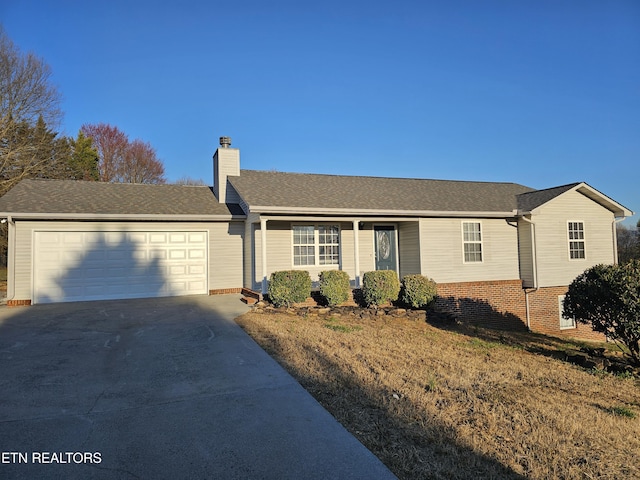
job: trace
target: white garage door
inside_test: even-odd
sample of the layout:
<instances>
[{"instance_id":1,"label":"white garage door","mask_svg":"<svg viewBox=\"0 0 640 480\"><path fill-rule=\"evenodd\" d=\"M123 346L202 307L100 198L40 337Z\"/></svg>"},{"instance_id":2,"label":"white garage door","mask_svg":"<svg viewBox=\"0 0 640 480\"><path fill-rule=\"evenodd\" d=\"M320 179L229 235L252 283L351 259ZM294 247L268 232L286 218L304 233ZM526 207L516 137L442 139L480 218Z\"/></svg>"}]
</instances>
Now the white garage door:
<instances>
[{"instance_id":1,"label":"white garage door","mask_svg":"<svg viewBox=\"0 0 640 480\"><path fill-rule=\"evenodd\" d=\"M206 231L131 231L121 232L75 231L71 232L53 231L38 231L34 233L33 303L42 303L88 300L158 297L207 293L207 252L208 236Z\"/></svg>"}]
</instances>

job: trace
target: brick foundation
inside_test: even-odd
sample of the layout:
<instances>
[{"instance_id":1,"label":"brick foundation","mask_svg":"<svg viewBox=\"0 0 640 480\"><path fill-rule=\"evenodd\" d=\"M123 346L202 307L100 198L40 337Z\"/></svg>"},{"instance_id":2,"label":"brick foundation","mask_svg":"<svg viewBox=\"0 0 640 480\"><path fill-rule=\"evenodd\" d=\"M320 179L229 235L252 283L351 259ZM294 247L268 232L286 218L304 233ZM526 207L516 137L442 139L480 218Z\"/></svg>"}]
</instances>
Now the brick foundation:
<instances>
[{"instance_id":1,"label":"brick foundation","mask_svg":"<svg viewBox=\"0 0 640 480\"><path fill-rule=\"evenodd\" d=\"M233 294L239 294L243 292L243 288L227 288L225 289L217 289L209 290L209 295L214 295Z\"/></svg>"},{"instance_id":2,"label":"brick foundation","mask_svg":"<svg viewBox=\"0 0 640 480\"><path fill-rule=\"evenodd\" d=\"M579 339L599 341L605 341L607 338L603 334L593 331L588 324L577 324L575 328L560 329L560 311L558 297L566 294L568 287L559 286L561 287L544 287L540 288L536 291L529 291L530 327L532 331L549 335Z\"/></svg>"},{"instance_id":3,"label":"brick foundation","mask_svg":"<svg viewBox=\"0 0 640 480\"><path fill-rule=\"evenodd\" d=\"M20 306L30 306L31 304L31 300L29 299L25 299L27 300L8 300L7 302L7 306L11 307Z\"/></svg>"},{"instance_id":4,"label":"brick foundation","mask_svg":"<svg viewBox=\"0 0 640 480\"><path fill-rule=\"evenodd\" d=\"M466 322L480 326L508 330L526 330L526 309L524 292L520 280L503 280L497 281L450 283L441 283L437 284L438 297L435 306L462 319Z\"/></svg>"}]
</instances>

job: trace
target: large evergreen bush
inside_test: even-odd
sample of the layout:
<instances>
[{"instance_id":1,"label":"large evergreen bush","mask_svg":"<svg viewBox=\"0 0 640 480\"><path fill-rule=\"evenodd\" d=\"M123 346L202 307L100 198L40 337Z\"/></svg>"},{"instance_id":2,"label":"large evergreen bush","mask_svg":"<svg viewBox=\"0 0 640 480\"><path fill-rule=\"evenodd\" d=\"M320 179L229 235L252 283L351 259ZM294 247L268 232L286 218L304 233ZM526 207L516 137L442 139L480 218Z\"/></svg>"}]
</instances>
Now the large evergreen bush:
<instances>
[{"instance_id":1,"label":"large evergreen bush","mask_svg":"<svg viewBox=\"0 0 640 480\"><path fill-rule=\"evenodd\" d=\"M396 272L392 270L378 270L364 273L363 278L362 293L364 302L368 305L377 306L396 301L398 297L400 289L400 283Z\"/></svg>"},{"instance_id":2,"label":"large evergreen bush","mask_svg":"<svg viewBox=\"0 0 640 480\"><path fill-rule=\"evenodd\" d=\"M574 279L569 287L563 303L563 315L568 318L573 318L580 323L589 323L594 330L605 334L616 342L623 343L628 349L628 355L633 363L640 366L640 260L633 260L621 265L597 265L590 268Z\"/></svg>"},{"instance_id":3,"label":"large evergreen bush","mask_svg":"<svg viewBox=\"0 0 640 480\"><path fill-rule=\"evenodd\" d=\"M402 302L414 308L419 308L424 307L431 303L437 296L437 287L435 282L431 279L425 276L415 274L403 277L402 282L400 298Z\"/></svg>"},{"instance_id":4,"label":"large evergreen bush","mask_svg":"<svg viewBox=\"0 0 640 480\"><path fill-rule=\"evenodd\" d=\"M295 303L303 302L310 296L311 288L311 279L308 271L298 270L290 270L286 271L279 271L271 273L268 289L269 300L276 306L289 306Z\"/></svg>"},{"instance_id":5,"label":"large evergreen bush","mask_svg":"<svg viewBox=\"0 0 640 480\"><path fill-rule=\"evenodd\" d=\"M324 298L329 306L334 306L347 301L349 297L350 287L349 276L346 271L336 270L328 270L320 273L319 278L319 283L320 293Z\"/></svg>"}]
</instances>

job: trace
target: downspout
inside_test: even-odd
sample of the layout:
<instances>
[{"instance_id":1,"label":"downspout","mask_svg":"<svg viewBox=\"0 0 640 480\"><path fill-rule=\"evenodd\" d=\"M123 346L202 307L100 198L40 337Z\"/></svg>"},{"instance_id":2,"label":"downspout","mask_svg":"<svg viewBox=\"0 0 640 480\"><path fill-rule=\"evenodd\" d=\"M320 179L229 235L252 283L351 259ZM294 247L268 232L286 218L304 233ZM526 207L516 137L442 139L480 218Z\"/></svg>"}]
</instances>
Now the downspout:
<instances>
[{"instance_id":1,"label":"downspout","mask_svg":"<svg viewBox=\"0 0 640 480\"><path fill-rule=\"evenodd\" d=\"M354 259L355 279L354 277L355 283L355 288L360 288L360 273L359 250L359 220L353 220L354 242Z\"/></svg>"},{"instance_id":2,"label":"downspout","mask_svg":"<svg viewBox=\"0 0 640 480\"><path fill-rule=\"evenodd\" d=\"M261 293L264 295L268 292L267 275L267 221L264 217L260 219L261 237L261 252L262 274L262 284Z\"/></svg>"},{"instance_id":3,"label":"downspout","mask_svg":"<svg viewBox=\"0 0 640 480\"><path fill-rule=\"evenodd\" d=\"M531 318L529 298L529 293L535 293L538 289L537 259L536 239L535 230L535 223L531 220L527 219L524 215L520 218L531 225L531 241L533 268L533 289L525 289L526 324L529 331L531 330Z\"/></svg>"},{"instance_id":4,"label":"downspout","mask_svg":"<svg viewBox=\"0 0 640 480\"><path fill-rule=\"evenodd\" d=\"M14 262L15 252L15 223L10 215L7 217L8 231L7 260L7 297L6 299L7 303L15 298L15 266Z\"/></svg>"},{"instance_id":5,"label":"downspout","mask_svg":"<svg viewBox=\"0 0 640 480\"><path fill-rule=\"evenodd\" d=\"M618 260L617 235L617 224L625 219L625 217L620 217L622 218L614 218L612 224L613 246L614 260L613 264L618 264Z\"/></svg>"}]
</instances>

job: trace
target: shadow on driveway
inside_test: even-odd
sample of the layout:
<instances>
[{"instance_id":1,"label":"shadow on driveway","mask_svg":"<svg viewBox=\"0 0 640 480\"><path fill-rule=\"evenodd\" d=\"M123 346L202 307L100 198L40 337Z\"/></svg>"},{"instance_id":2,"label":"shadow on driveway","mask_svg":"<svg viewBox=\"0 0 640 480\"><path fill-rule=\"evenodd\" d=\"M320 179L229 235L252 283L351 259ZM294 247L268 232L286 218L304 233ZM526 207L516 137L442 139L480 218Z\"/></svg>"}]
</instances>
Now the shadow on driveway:
<instances>
[{"instance_id":1,"label":"shadow on driveway","mask_svg":"<svg viewBox=\"0 0 640 480\"><path fill-rule=\"evenodd\" d=\"M392 474L240 329L232 319L247 311L237 295L224 295L40 305L14 308L0 307L0 359L2 399L0 403L0 478L191 478L260 479L394 478Z\"/></svg>"}]
</instances>

